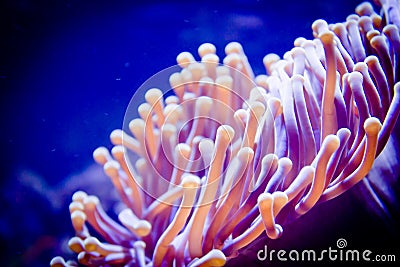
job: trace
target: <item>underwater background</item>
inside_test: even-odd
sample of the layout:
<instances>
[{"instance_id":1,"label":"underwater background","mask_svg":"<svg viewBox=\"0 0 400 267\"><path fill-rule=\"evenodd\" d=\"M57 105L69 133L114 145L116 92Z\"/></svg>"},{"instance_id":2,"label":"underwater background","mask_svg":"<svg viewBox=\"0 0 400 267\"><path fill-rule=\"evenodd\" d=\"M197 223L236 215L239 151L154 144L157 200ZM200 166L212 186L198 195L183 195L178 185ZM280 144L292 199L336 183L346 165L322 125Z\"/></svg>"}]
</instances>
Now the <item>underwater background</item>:
<instances>
[{"instance_id":1,"label":"underwater background","mask_svg":"<svg viewBox=\"0 0 400 267\"><path fill-rule=\"evenodd\" d=\"M224 46L232 40L242 44L256 74L265 73L261 59L268 53L275 53L281 56L293 47L293 40L298 37L312 38L311 23L321 17L329 23L344 21L361 1L347 0L321 1L304 0L300 1L163 1L25 0L2 0L0 6L0 102L1 191L0 234L0 256L3 266L48 266L52 257L65 253L65 243L73 234L68 207L73 192L79 188L98 196L111 206L117 199L113 194L112 185L102 173L102 168L93 164L92 151L100 145L110 146L109 135L113 129L121 127L125 110L135 90L150 77L165 68L176 64L175 58L182 51L196 52L201 43L210 42L216 45L218 55L222 55ZM386 222L370 212L362 201L349 193L340 198L345 205L332 201L307 214L308 220L298 221L296 227L285 229L286 241L275 240L275 246L290 249L327 247L341 237L345 237L354 249L381 249L386 253L399 253L399 244L392 244L398 237L385 230ZM314 222L310 230L309 220Z\"/></svg>"}]
</instances>

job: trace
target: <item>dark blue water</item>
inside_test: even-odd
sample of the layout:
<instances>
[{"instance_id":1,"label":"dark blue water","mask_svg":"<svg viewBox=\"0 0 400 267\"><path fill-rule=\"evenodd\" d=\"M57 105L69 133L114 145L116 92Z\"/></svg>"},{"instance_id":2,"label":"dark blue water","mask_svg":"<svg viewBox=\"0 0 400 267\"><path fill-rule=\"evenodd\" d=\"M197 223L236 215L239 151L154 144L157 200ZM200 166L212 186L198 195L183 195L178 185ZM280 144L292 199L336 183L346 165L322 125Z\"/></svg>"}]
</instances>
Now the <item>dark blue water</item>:
<instances>
[{"instance_id":1,"label":"dark blue water","mask_svg":"<svg viewBox=\"0 0 400 267\"><path fill-rule=\"evenodd\" d=\"M311 24L315 19L324 18L329 22L344 21L359 2L354 0L316 1L224 1L216 3L212 1L155 1L141 2L135 1L51 0L6 0L1 2L0 11L0 86L1 98L0 106L1 188L2 194L0 219L1 259L11 266L46 266L52 257L60 253L58 243L63 236L72 236L67 205L70 197L66 179L85 170L92 162L91 152L99 145L109 145L108 135L113 129L121 127L126 106L135 90L149 77L159 71L174 64L176 55L183 51L189 51L195 54L199 45L204 42L212 42L217 46L218 54L223 58L223 48L230 41L241 42L257 75L263 72L262 57L271 51L280 55L293 47L293 40L300 36L311 38Z\"/></svg>"}]
</instances>

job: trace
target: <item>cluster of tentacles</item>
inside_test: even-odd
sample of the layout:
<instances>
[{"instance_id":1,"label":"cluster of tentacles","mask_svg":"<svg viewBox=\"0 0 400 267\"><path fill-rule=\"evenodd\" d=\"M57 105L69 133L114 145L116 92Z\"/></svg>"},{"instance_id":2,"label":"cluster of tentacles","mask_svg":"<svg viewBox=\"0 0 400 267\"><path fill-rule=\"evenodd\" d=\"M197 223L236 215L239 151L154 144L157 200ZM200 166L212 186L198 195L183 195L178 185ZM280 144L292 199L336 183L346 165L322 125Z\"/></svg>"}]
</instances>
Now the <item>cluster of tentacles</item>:
<instances>
[{"instance_id":1,"label":"cluster of tentacles","mask_svg":"<svg viewBox=\"0 0 400 267\"><path fill-rule=\"evenodd\" d=\"M221 266L264 232L272 239L281 237L285 224L305 214L317 204L331 199L343 193L364 178L385 146L400 112L399 94L400 86L400 2L392 0L381 0L382 14L375 13L371 5L366 2L357 7L356 14L350 15L344 23L331 24L319 19L312 26L314 39L297 38L293 49L280 58L272 53L263 60L267 74L255 76L240 43L229 43L225 49L226 56L220 65L215 46L208 43L201 45L198 50L201 61L197 62L189 52L182 53L176 58L181 71L170 75L170 85L175 95L165 97L160 89L149 89L145 96L146 102L138 107L139 118L129 121L129 131L117 130L111 133L112 150L101 147L94 151L94 160L103 166L126 207L119 212L118 223L105 213L98 198L80 191L73 195L70 207L71 218L76 234L69 242L70 249L78 254L77 259L81 265L96 266ZM76 262L54 257L50 266L77 266ZM131 151L138 155L137 161L132 162Z\"/></svg>"}]
</instances>

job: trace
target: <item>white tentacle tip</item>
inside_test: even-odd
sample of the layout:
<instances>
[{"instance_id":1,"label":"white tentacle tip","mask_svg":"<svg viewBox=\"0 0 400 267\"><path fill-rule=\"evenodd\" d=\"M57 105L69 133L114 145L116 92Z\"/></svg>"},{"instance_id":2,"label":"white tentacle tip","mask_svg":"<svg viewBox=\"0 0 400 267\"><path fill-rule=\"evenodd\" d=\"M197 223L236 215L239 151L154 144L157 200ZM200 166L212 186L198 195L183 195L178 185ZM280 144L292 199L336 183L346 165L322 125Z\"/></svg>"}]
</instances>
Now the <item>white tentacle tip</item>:
<instances>
[{"instance_id":1,"label":"white tentacle tip","mask_svg":"<svg viewBox=\"0 0 400 267\"><path fill-rule=\"evenodd\" d=\"M196 110L199 110L200 112L199 116L203 116L207 115L207 114L211 108L213 103L213 101L210 97L204 96L200 96L196 101Z\"/></svg>"},{"instance_id":2,"label":"white tentacle tip","mask_svg":"<svg viewBox=\"0 0 400 267\"><path fill-rule=\"evenodd\" d=\"M198 176L187 174L189 175L184 176L181 183L184 188L188 189L193 188L197 188L199 187L201 182L199 177Z\"/></svg>"},{"instance_id":3,"label":"white tentacle tip","mask_svg":"<svg viewBox=\"0 0 400 267\"><path fill-rule=\"evenodd\" d=\"M187 67L190 63L195 62L195 60L193 56L190 52L182 52L177 56L176 60L179 66L183 68Z\"/></svg>"},{"instance_id":4,"label":"white tentacle tip","mask_svg":"<svg viewBox=\"0 0 400 267\"><path fill-rule=\"evenodd\" d=\"M237 155L238 159L243 162L247 162L253 158L254 156L254 150L249 147L244 147L240 149Z\"/></svg>"},{"instance_id":5,"label":"white tentacle tip","mask_svg":"<svg viewBox=\"0 0 400 267\"><path fill-rule=\"evenodd\" d=\"M322 43L326 45L327 44L332 44L334 40L334 36L335 36L333 32L329 31L325 31L321 33L318 35L319 39L323 42Z\"/></svg>"},{"instance_id":6,"label":"white tentacle tip","mask_svg":"<svg viewBox=\"0 0 400 267\"><path fill-rule=\"evenodd\" d=\"M133 211L128 208L126 208L119 213L118 218L121 223L133 233L139 237L144 237L150 234L152 227L151 223L145 220L140 220L133 212Z\"/></svg>"},{"instance_id":7,"label":"white tentacle tip","mask_svg":"<svg viewBox=\"0 0 400 267\"><path fill-rule=\"evenodd\" d=\"M77 191L73 194L72 199L72 201L76 201L82 203L83 203L84 199L88 196L86 192L82 191Z\"/></svg>"},{"instance_id":8,"label":"white tentacle tip","mask_svg":"<svg viewBox=\"0 0 400 267\"><path fill-rule=\"evenodd\" d=\"M255 101L250 104L250 107L252 111L258 120L265 112L265 108L264 104L258 101Z\"/></svg>"},{"instance_id":9,"label":"white tentacle tip","mask_svg":"<svg viewBox=\"0 0 400 267\"><path fill-rule=\"evenodd\" d=\"M152 226L148 221L144 220L139 220L135 225L136 230L136 234L141 237L144 237L149 235L152 229Z\"/></svg>"},{"instance_id":10,"label":"white tentacle tip","mask_svg":"<svg viewBox=\"0 0 400 267\"><path fill-rule=\"evenodd\" d=\"M226 263L226 257L223 252L217 249L213 249L205 255L199 259L196 259L192 261L189 265L191 267L210 266L217 267L224 266Z\"/></svg>"},{"instance_id":11,"label":"white tentacle tip","mask_svg":"<svg viewBox=\"0 0 400 267\"><path fill-rule=\"evenodd\" d=\"M215 54L216 52L216 46L211 43L204 43L199 46L198 51L199 56L202 57L206 55L207 54Z\"/></svg>"},{"instance_id":12,"label":"white tentacle tip","mask_svg":"<svg viewBox=\"0 0 400 267\"><path fill-rule=\"evenodd\" d=\"M348 79L348 80L351 86L354 83L359 83L360 85L363 81L363 76L360 72L356 71L353 71L353 72L349 74Z\"/></svg>"},{"instance_id":13,"label":"white tentacle tip","mask_svg":"<svg viewBox=\"0 0 400 267\"><path fill-rule=\"evenodd\" d=\"M327 152L332 153L338 149L340 145L340 139L335 135L331 134L331 135L326 136L323 142L323 146L324 146Z\"/></svg>"},{"instance_id":14,"label":"white tentacle tip","mask_svg":"<svg viewBox=\"0 0 400 267\"><path fill-rule=\"evenodd\" d=\"M229 142L231 142L233 140L235 133L234 129L231 126L227 125L222 125L218 127L217 132L217 136L219 136L223 139L224 139Z\"/></svg>"},{"instance_id":15,"label":"white tentacle tip","mask_svg":"<svg viewBox=\"0 0 400 267\"><path fill-rule=\"evenodd\" d=\"M54 257L51 261L50 264L51 267L62 267L67 266L67 264L63 258L59 256Z\"/></svg>"},{"instance_id":16,"label":"white tentacle tip","mask_svg":"<svg viewBox=\"0 0 400 267\"><path fill-rule=\"evenodd\" d=\"M123 141L122 143L123 135L123 131L119 129L115 129L117 130L113 130L110 135L110 139L112 143L112 144L117 145L122 145Z\"/></svg>"},{"instance_id":17,"label":"white tentacle tip","mask_svg":"<svg viewBox=\"0 0 400 267\"><path fill-rule=\"evenodd\" d=\"M305 207L305 206L303 202L299 202L301 203L297 203L295 207L295 212L299 215L304 215L309 209Z\"/></svg>"},{"instance_id":18,"label":"white tentacle tip","mask_svg":"<svg viewBox=\"0 0 400 267\"><path fill-rule=\"evenodd\" d=\"M263 193L259 195L257 201L259 203L267 201L272 201L273 199L273 198L272 194L268 193Z\"/></svg>"},{"instance_id":19,"label":"white tentacle tip","mask_svg":"<svg viewBox=\"0 0 400 267\"><path fill-rule=\"evenodd\" d=\"M243 52L243 49L241 44L237 42L232 42L227 45L226 44L225 50L225 52L228 56L228 54L237 53L239 54Z\"/></svg>"},{"instance_id":20,"label":"white tentacle tip","mask_svg":"<svg viewBox=\"0 0 400 267\"><path fill-rule=\"evenodd\" d=\"M364 123L364 129L367 135L370 136L374 136L378 134L382 127L382 125L378 118L372 117L367 119L366 120Z\"/></svg>"},{"instance_id":21,"label":"white tentacle tip","mask_svg":"<svg viewBox=\"0 0 400 267\"><path fill-rule=\"evenodd\" d=\"M275 202L280 205L283 205L287 203L288 201L288 197L286 193L281 191L275 191L272 195L274 198L274 202Z\"/></svg>"},{"instance_id":22,"label":"white tentacle tip","mask_svg":"<svg viewBox=\"0 0 400 267\"><path fill-rule=\"evenodd\" d=\"M104 172L110 177L114 177L118 176L118 172L120 169L120 165L117 161L113 160L109 161L104 164Z\"/></svg>"},{"instance_id":23,"label":"white tentacle tip","mask_svg":"<svg viewBox=\"0 0 400 267\"><path fill-rule=\"evenodd\" d=\"M98 164L103 165L107 162L110 154L109 153L108 149L104 147L99 147L93 151L93 158Z\"/></svg>"},{"instance_id":24,"label":"white tentacle tip","mask_svg":"<svg viewBox=\"0 0 400 267\"><path fill-rule=\"evenodd\" d=\"M283 233L283 229L281 225L277 224L275 224L275 228L272 230L267 230L266 233L269 238L273 239L277 239L281 237Z\"/></svg>"},{"instance_id":25,"label":"white tentacle tip","mask_svg":"<svg viewBox=\"0 0 400 267\"><path fill-rule=\"evenodd\" d=\"M151 88L153 89L150 89L146 92L145 97L146 101L151 105L153 105L162 99L163 95L162 91L160 89L156 88Z\"/></svg>"},{"instance_id":26,"label":"white tentacle tip","mask_svg":"<svg viewBox=\"0 0 400 267\"><path fill-rule=\"evenodd\" d=\"M114 157L114 158L118 159L122 159L124 156L126 152L126 148L120 145L117 145L112 148L111 152Z\"/></svg>"}]
</instances>

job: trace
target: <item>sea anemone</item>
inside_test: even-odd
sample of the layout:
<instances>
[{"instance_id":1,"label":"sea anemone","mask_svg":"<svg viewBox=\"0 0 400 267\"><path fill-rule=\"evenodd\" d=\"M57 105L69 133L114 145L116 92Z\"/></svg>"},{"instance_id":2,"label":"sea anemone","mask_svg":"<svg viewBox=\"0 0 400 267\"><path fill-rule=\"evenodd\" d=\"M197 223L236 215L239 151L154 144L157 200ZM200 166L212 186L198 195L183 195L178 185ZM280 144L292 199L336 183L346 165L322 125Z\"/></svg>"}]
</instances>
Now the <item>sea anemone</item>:
<instances>
[{"instance_id":1,"label":"sea anemone","mask_svg":"<svg viewBox=\"0 0 400 267\"><path fill-rule=\"evenodd\" d=\"M197 62L192 54L185 52L178 55L177 62L181 70L170 75L169 82L174 94L168 96L160 89L146 87L145 102L136 109L140 117L129 121L123 129L113 131L110 136L113 148L100 147L93 152L94 160L102 166L114 185L124 205L118 215L119 222L107 215L97 197L81 191L74 193L70 207L71 219L76 235L69 240L69 248L77 254L79 264L93 266L221 266L265 232L270 239L277 239L283 234L284 226L310 211L315 205L337 197L351 188L366 176L389 140L400 111L400 36L400 2L393 0L380 0L381 14L377 14L369 2L357 6L356 14L350 15L344 23L329 24L323 20L316 20L312 26L314 40L296 39L293 49L280 58L274 54L266 55L263 60L267 74L255 76L241 45L233 41L225 47L226 56L220 65L214 44L206 43L197 49L202 61ZM51 261L51 266L77 266L76 262L57 257ZM101 237L95 238L94 231Z\"/></svg>"}]
</instances>

